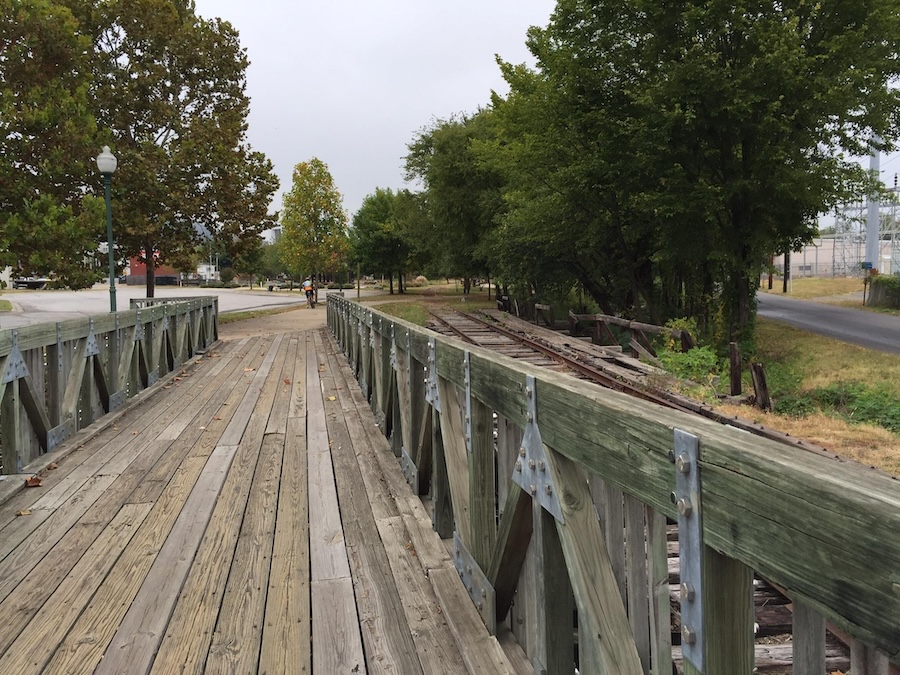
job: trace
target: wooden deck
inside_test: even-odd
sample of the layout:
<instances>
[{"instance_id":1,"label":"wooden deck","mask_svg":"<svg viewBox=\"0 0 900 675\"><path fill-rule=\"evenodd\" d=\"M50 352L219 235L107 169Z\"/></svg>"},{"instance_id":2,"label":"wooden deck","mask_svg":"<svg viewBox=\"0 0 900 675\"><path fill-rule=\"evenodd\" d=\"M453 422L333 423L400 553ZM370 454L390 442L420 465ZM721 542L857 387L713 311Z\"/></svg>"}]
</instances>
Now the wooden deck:
<instances>
[{"instance_id":1,"label":"wooden deck","mask_svg":"<svg viewBox=\"0 0 900 675\"><path fill-rule=\"evenodd\" d=\"M146 397L111 416L102 429L44 474L42 486L22 491L0 507L0 673L271 673L404 673L530 672L516 644L500 644L484 628L423 505L411 492L345 361L324 331L308 331L225 342L190 363L182 373Z\"/></svg>"}]
</instances>

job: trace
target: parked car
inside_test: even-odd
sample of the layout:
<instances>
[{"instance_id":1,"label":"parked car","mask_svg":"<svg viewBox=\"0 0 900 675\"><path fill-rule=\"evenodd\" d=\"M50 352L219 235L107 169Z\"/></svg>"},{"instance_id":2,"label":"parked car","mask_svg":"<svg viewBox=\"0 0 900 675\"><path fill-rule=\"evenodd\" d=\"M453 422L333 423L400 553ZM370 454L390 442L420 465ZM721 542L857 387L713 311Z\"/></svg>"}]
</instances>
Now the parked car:
<instances>
[{"instance_id":1,"label":"parked car","mask_svg":"<svg viewBox=\"0 0 900 675\"><path fill-rule=\"evenodd\" d=\"M14 279L12 284L14 289L44 289L50 280L44 277L20 277Z\"/></svg>"}]
</instances>

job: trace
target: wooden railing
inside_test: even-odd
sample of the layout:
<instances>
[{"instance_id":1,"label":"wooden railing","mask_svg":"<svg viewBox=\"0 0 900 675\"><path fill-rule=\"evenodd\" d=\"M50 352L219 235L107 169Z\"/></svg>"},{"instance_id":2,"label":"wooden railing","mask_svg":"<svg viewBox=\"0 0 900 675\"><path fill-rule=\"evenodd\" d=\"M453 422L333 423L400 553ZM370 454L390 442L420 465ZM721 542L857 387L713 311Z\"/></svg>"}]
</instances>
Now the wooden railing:
<instances>
[{"instance_id":1,"label":"wooden railing","mask_svg":"<svg viewBox=\"0 0 900 675\"><path fill-rule=\"evenodd\" d=\"M18 473L41 454L48 452L74 433L122 405L125 401L156 381L217 340L217 297L196 297L162 301L151 299L131 301L138 309L55 323L47 323L0 331L0 473Z\"/></svg>"},{"instance_id":2,"label":"wooden railing","mask_svg":"<svg viewBox=\"0 0 900 675\"><path fill-rule=\"evenodd\" d=\"M576 328L579 323L585 323L592 327L592 341L597 344L609 344L618 345L618 339L608 327L614 325L629 331L631 335L629 346L632 354L637 359L640 355L656 356L651 341L647 338L646 333L669 336L673 340L678 340L682 351L687 351L696 346L695 341L687 330L675 329L624 319L613 316L601 314L577 314L569 311L569 328L571 336L576 334Z\"/></svg>"},{"instance_id":3,"label":"wooden railing","mask_svg":"<svg viewBox=\"0 0 900 675\"><path fill-rule=\"evenodd\" d=\"M470 346L334 296L328 302L328 325L345 353L409 481L419 495L430 495L434 527L444 538L455 537L456 565L488 628L508 620L531 661L548 673L572 673L576 657L582 673L671 674L673 652L683 651L685 672L733 675L754 671L754 571L782 589L793 601L794 674L824 674L826 622L852 642L853 673L886 673L900 648L900 484L881 473L839 459L779 444L705 419L667 409ZM667 567L667 518L678 522L680 558L680 648L672 650L669 571ZM573 632L573 603L578 612Z\"/></svg>"}]
</instances>

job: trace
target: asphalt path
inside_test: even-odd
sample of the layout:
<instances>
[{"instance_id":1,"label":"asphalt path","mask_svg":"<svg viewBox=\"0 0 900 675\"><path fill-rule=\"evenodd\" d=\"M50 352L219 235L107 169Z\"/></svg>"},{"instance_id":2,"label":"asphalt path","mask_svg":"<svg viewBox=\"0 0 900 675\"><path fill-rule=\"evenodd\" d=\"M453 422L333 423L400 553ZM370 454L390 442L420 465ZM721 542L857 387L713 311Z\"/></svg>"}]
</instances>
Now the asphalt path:
<instances>
[{"instance_id":1,"label":"asphalt path","mask_svg":"<svg viewBox=\"0 0 900 675\"><path fill-rule=\"evenodd\" d=\"M830 337L867 348L893 354L900 354L900 317L857 309L817 302L797 299L769 293L758 293L758 315L776 321L804 330Z\"/></svg>"},{"instance_id":2,"label":"asphalt path","mask_svg":"<svg viewBox=\"0 0 900 675\"><path fill-rule=\"evenodd\" d=\"M90 289L78 291L54 290L50 291L28 290L4 292L0 297L13 303L13 311L0 313L0 329L14 328L36 323L61 321L108 313L110 306L109 287L105 284L99 284ZM225 289L189 287L157 286L156 298L204 296L214 295L218 297L219 313L304 304L306 299L300 291L276 291L240 289ZM122 311L129 309L130 299L145 298L145 288L141 286L116 285L117 310Z\"/></svg>"}]
</instances>

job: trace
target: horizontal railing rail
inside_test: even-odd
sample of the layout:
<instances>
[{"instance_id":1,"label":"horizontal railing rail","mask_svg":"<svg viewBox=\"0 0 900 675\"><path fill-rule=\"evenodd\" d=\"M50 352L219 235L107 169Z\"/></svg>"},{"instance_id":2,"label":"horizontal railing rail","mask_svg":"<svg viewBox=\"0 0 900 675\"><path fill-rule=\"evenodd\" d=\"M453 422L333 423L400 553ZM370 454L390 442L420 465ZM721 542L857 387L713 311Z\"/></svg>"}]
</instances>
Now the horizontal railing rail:
<instances>
[{"instance_id":1,"label":"horizontal railing rail","mask_svg":"<svg viewBox=\"0 0 900 675\"><path fill-rule=\"evenodd\" d=\"M445 538L455 536L455 563L488 628L508 620L531 661L549 673L571 672L575 657L586 673L671 673L673 653L683 654L685 673L752 673L754 666L754 571L781 589L794 603L794 673L825 673L825 623L851 636L853 672L883 673L900 651L900 483L881 473L828 454L810 452L755 436L703 418L668 409L462 343L341 298L329 298L328 322L415 492L430 496L435 529ZM667 564L667 518L679 523L680 649L672 649L669 570ZM572 604L577 608L577 645L572 629Z\"/></svg>"},{"instance_id":2,"label":"horizontal railing rail","mask_svg":"<svg viewBox=\"0 0 900 675\"><path fill-rule=\"evenodd\" d=\"M196 353L202 352L218 339L217 297L196 297L156 303L156 299L132 300L132 310L61 322L39 324L0 331L0 467L0 473L17 473L42 454L52 450L71 435L121 406L125 401L178 367Z\"/></svg>"}]
</instances>

